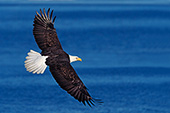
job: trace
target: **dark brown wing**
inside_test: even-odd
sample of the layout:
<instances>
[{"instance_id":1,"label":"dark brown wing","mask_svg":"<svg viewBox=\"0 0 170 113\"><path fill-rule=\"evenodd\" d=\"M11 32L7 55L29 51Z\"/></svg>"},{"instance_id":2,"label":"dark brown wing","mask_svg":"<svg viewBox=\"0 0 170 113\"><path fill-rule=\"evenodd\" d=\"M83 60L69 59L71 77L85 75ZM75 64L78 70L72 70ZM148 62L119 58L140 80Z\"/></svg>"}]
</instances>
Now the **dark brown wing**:
<instances>
[{"instance_id":1,"label":"dark brown wing","mask_svg":"<svg viewBox=\"0 0 170 113\"><path fill-rule=\"evenodd\" d=\"M40 14L37 12L36 11L37 15L35 15L34 22L33 27L34 25L33 34L38 45L41 50L45 50L46 51L51 47L55 47L57 49L62 49L62 48L57 35L56 30L54 27L54 22L56 17L56 15L52 21L52 19L53 9L50 15L49 12L50 14L50 10L49 8L46 15L45 9L44 8L42 13L42 10L40 8ZM43 11L44 13L43 15Z\"/></svg>"},{"instance_id":2,"label":"dark brown wing","mask_svg":"<svg viewBox=\"0 0 170 113\"><path fill-rule=\"evenodd\" d=\"M57 83L59 84L61 88L65 90L72 96L80 102L82 102L85 106L85 101L89 106L94 105L94 99L92 99L92 98L88 92L87 89L76 73L72 66L71 66L69 62L61 62L63 63L59 63L56 65L52 65L50 66L50 70Z\"/></svg>"}]
</instances>

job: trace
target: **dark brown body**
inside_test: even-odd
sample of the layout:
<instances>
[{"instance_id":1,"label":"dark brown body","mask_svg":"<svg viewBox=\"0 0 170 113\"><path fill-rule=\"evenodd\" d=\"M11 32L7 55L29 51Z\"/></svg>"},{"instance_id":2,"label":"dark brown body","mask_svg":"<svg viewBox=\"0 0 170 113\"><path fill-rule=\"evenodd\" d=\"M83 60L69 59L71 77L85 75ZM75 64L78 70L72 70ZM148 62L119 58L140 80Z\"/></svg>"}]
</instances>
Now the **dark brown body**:
<instances>
[{"instance_id":1,"label":"dark brown body","mask_svg":"<svg viewBox=\"0 0 170 113\"><path fill-rule=\"evenodd\" d=\"M72 96L80 102L83 102L81 103L85 104L85 101L89 106L93 105L94 100L89 94L86 87L85 86L78 76L74 69L73 68L70 64L70 62L69 55L63 50L58 38L56 31L54 27L54 23L56 16L52 21L52 16L53 10L49 15L50 9L47 11L47 15L44 8L44 14L40 9L40 15L37 11L37 14L34 19L34 26L33 33L36 41L39 47L42 51L41 54L44 56L48 56L48 58L46 60L46 64L48 65L51 72L54 78L61 88L65 90Z\"/></svg>"}]
</instances>

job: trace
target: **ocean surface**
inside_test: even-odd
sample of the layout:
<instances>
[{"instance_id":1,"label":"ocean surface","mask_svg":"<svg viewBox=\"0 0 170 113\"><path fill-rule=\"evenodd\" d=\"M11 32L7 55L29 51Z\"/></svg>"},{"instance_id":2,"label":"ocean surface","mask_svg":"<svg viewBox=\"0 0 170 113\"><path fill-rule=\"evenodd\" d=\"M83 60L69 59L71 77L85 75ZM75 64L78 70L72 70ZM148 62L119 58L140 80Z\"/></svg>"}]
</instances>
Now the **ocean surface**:
<instances>
[{"instance_id":1,"label":"ocean surface","mask_svg":"<svg viewBox=\"0 0 170 113\"><path fill-rule=\"evenodd\" d=\"M95 3L38 3L4 3L6 2L0 4L0 86L0 113L170 113L170 5L166 4L123 4L107 3L101 4ZM25 70L24 63L25 58L30 49L41 52L34 39L32 31L33 27L33 20L36 13L40 8L45 8L46 10L49 8L54 9L54 13L57 17L55 23L55 27L64 50L71 55L77 55L84 60L81 62L76 62L72 64L78 74L89 90L92 97L99 98L104 102L102 105L97 105L92 108L85 106L77 101L58 86L48 69L47 69L43 75L39 75L30 73Z\"/></svg>"}]
</instances>

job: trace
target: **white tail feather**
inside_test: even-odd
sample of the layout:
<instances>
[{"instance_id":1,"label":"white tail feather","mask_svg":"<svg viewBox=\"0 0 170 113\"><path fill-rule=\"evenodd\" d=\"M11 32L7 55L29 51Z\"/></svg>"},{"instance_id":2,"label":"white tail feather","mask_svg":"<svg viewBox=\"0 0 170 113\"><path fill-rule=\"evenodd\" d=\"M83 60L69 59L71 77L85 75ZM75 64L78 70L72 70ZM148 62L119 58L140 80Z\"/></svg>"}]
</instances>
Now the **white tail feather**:
<instances>
[{"instance_id":1,"label":"white tail feather","mask_svg":"<svg viewBox=\"0 0 170 113\"><path fill-rule=\"evenodd\" d=\"M34 73L41 74L39 73L43 74L47 66L45 63L46 62L46 58L48 58L48 56L43 56L39 53L32 50L29 51L31 52L29 52L27 57L26 58L27 60L25 62L25 67L27 70L28 71Z\"/></svg>"}]
</instances>

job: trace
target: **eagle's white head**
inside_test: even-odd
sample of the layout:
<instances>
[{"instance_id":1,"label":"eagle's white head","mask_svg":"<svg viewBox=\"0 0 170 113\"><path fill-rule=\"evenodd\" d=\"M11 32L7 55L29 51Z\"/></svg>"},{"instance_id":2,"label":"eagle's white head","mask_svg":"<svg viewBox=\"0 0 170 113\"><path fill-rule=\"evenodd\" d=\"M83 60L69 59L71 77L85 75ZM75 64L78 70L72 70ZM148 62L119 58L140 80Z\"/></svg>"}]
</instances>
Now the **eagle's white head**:
<instances>
[{"instance_id":1,"label":"eagle's white head","mask_svg":"<svg viewBox=\"0 0 170 113\"><path fill-rule=\"evenodd\" d=\"M75 56L69 55L70 63L77 61L82 61L82 59L77 56Z\"/></svg>"}]
</instances>

